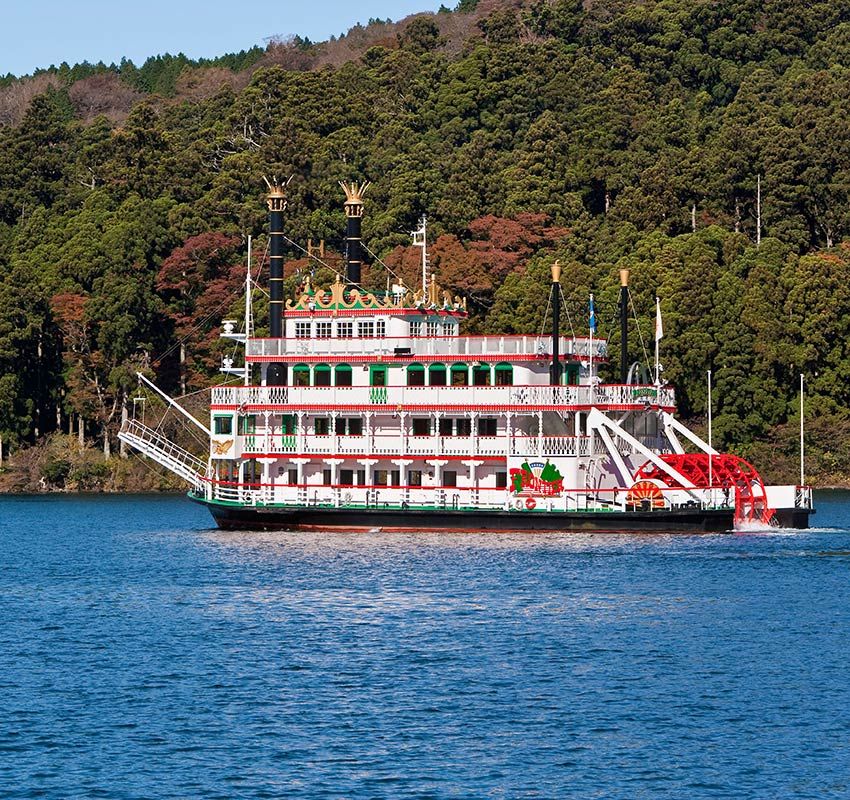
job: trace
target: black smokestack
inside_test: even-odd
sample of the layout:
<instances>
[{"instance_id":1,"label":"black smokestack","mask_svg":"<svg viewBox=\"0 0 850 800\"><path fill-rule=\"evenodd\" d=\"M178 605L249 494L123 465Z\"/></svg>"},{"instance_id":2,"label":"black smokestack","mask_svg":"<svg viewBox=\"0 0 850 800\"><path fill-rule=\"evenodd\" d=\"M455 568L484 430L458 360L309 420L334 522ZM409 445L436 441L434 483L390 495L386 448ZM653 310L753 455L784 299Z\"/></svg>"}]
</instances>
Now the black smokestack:
<instances>
[{"instance_id":1,"label":"black smokestack","mask_svg":"<svg viewBox=\"0 0 850 800\"><path fill-rule=\"evenodd\" d=\"M559 352L560 338L560 318L561 312L560 299L560 284L561 268L557 260L551 267L552 282L551 287L551 297L553 318L552 333L552 362L550 370L551 385L560 385L562 372Z\"/></svg>"},{"instance_id":2,"label":"black smokestack","mask_svg":"<svg viewBox=\"0 0 850 800\"><path fill-rule=\"evenodd\" d=\"M369 185L368 181L362 184L339 182L346 194L345 211L347 220L346 239L346 280L349 286L359 285L361 281L362 253L362 231L361 227L363 212L363 197Z\"/></svg>"},{"instance_id":3,"label":"black smokestack","mask_svg":"<svg viewBox=\"0 0 850 800\"><path fill-rule=\"evenodd\" d=\"M270 254L270 338L281 339L284 335L283 315L284 311L284 290L283 286L284 274L284 238L283 215L286 208L285 184L280 184L276 182L268 183L269 191L267 200L269 212ZM266 379L267 385L286 385L287 379L286 365L282 363L270 363L267 368Z\"/></svg>"},{"instance_id":4,"label":"black smokestack","mask_svg":"<svg viewBox=\"0 0 850 800\"><path fill-rule=\"evenodd\" d=\"M627 380L628 370L628 289L629 269L620 269L620 275L621 287L619 309L620 314L621 342L620 375L620 383L625 384Z\"/></svg>"}]
</instances>

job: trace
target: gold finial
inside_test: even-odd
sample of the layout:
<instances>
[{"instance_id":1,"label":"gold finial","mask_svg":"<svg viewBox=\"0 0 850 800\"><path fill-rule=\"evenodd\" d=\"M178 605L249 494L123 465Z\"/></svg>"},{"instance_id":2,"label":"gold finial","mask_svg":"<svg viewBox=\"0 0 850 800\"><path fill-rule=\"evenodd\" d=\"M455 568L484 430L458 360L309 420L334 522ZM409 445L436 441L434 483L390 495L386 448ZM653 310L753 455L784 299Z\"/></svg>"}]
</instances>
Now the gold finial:
<instances>
[{"instance_id":1,"label":"gold finial","mask_svg":"<svg viewBox=\"0 0 850 800\"><path fill-rule=\"evenodd\" d=\"M561 267L559 261L560 260L556 260L551 267L552 283L560 283L561 273Z\"/></svg>"},{"instance_id":2,"label":"gold finial","mask_svg":"<svg viewBox=\"0 0 850 800\"><path fill-rule=\"evenodd\" d=\"M345 181L339 181L339 185L343 188L346 196L345 211L347 216L362 216L363 212L363 197L370 184L368 180L359 185L355 182L346 183Z\"/></svg>"},{"instance_id":3,"label":"gold finial","mask_svg":"<svg viewBox=\"0 0 850 800\"><path fill-rule=\"evenodd\" d=\"M271 182L266 176L262 176L268 188L267 202L269 210L274 211L282 211L286 209L287 202L285 190L292 179L292 175L284 181L278 181L277 176L272 176Z\"/></svg>"},{"instance_id":4,"label":"gold finial","mask_svg":"<svg viewBox=\"0 0 850 800\"><path fill-rule=\"evenodd\" d=\"M629 282L629 269L622 269L619 271L620 279L620 283L622 287L627 287Z\"/></svg>"}]
</instances>

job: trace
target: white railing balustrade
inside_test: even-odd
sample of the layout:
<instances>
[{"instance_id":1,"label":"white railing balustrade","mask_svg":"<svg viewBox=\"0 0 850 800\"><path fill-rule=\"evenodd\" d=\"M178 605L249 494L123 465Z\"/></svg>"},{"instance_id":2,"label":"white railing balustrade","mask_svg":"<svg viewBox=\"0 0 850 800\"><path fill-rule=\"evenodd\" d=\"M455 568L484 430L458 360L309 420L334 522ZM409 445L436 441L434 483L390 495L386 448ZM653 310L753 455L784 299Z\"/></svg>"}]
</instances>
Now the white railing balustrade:
<instances>
[{"instance_id":1,"label":"white railing balustrade","mask_svg":"<svg viewBox=\"0 0 850 800\"><path fill-rule=\"evenodd\" d=\"M364 386L344 387L273 386L231 387L214 387L211 401L214 406L250 407L291 406L307 407L326 406L343 406L370 409L425 406L500 406L508 408L523 406L550 406L554 408L581 406L648 407L658 404L664 407L674 407L675 395L673 388L635 385L602 385L597 387L585 386L429 386L424 387L402 386L386 386L386 399L375 402L372 392L373 387Z\"/></svg>"},{"instance_id":2,"label":"white railing balustrade","mask_svg":"<svg viewBox=\"0 0 850 800\"><path fill-rule=\"evenodd\" d=\"M391 456L477 456L588 456L592 454L592 437L553 436L510 436L502 435L493 437L475 436L411 436L403 437L399 434L378 435L306 435L302 436L273 434L267 436L262 432L243 438L240 452L251 455L264 454L347 455L386 457Z\"/></svg>"},{"instance_id":3,"label":"white railing balustrade","mask_svg":"<svg viewBox=\"0 0 850 800\"><path fill-rule=\"evenodd\" d=\"M528 336L401 337L385 338L302 339L250 339L247 343L247 358L269 358L277 356L324 356L371 355L394 356L397 349L405 351L405 357L415 356L438 356L464 358L472 356L551 356L552 336ZM560 352L562 356L590 357L591 352L591 339L585 338L560 337ZM594 339L592 343L594 358L605 358L607 354L607 344L605 340Z\"/></svg>"}]
</instances>

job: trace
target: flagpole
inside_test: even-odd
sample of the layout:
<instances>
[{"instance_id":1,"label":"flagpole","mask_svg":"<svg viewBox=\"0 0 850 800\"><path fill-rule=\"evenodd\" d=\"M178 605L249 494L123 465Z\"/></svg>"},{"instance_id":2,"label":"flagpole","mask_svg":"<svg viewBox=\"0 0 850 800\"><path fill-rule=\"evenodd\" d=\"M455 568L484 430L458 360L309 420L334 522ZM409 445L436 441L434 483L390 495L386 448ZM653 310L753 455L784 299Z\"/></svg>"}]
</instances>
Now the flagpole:
<instances>
[{"instance_id":1,"label":"flagpole","mask_svg":"<svg viewBox=\"0 0 850 800\"><path fill-rule=\"evenodd\" d=\"M655 379L656 387L660 387L660 375L659 352L659 342L663 335L663 331L660 308L660 298L656 296L656 321L655 344Z\"/></svg>"},{"instance_id":2,"label":"flagpole","mask_svg":"<svg viewBox=\"0 0 850 800\"><path fill-rule=\"evenodd\" d=\"M709 485L713 506L713 462L712 453L713 449L712 438L712 371L708 370L707 374L708 390L708 434L709 456Z\"/></svg>"},{"instance_id":3,"label":"flagpole","mask_svg":"<svg viewBox=\"0 0 850 800\"><path fill-rule=\"evenodd\" d=\"M589 313L590 350L589 365L589 377L591 404L595 403L595 390L596 384L593 373L594 365L594 334L597 326L594 299L594 295L590 293Z\"/></svg>"},{"instance_id":4,"label":"flagpole","mask_svg":"<svg viewBox=\"0 0 850 800\"><path fill-rule=\"evenodd\" d=\"M805 452L803 440L803 374L801 371L800 376L800 486L802 487L806 485L806 477L804 457L805 457Z\"/></svg>"},{"instance_id":5,"label":"flagpole","mask_svg":"<svg viewBox=\"0 0 850 800\"><path fill-rule=\"evenodd\" d=\"M590 356L589 360L590 368L590 380L592 386L593 374L594 349L593 345L594 329L595 320L592 319L589 326L590 330ZM591 292L590 299L591 318L594 314L593 299L593 295Z\"/></svg>"}]
</instances>

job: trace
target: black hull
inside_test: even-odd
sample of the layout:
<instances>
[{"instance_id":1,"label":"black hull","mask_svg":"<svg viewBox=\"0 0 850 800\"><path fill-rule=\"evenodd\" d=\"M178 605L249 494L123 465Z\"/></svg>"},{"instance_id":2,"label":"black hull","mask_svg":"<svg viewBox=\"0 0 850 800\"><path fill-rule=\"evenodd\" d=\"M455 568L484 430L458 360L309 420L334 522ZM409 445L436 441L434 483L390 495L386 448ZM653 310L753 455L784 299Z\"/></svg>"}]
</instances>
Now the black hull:
<instances>
[{"instance_id":1,"label":"black hull","mask_svg":"<svg viewBox=\"0 0 850 800\"><path fill-rule=\"evenodd\" d=\"M208 507L219 528L227 530L299 530L310 529L428 531L538 531L661 532L724 532L733 530L733 511L688 509L623 512L557 512L533 513L487 510L474 511L434 510L363 509L318 507L282 508L244 507L207 502L197 498L192 499Z\"/></svg>"}]
</instances>

